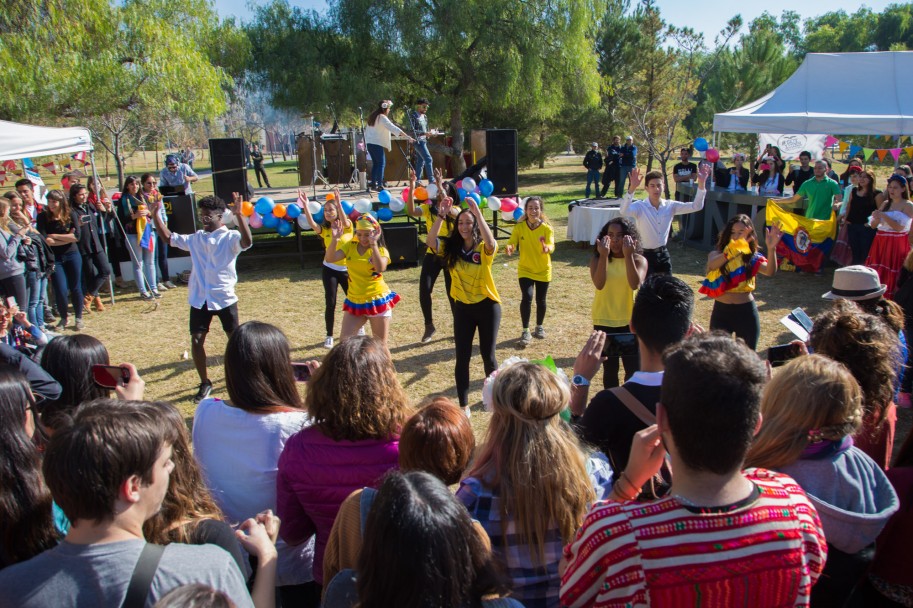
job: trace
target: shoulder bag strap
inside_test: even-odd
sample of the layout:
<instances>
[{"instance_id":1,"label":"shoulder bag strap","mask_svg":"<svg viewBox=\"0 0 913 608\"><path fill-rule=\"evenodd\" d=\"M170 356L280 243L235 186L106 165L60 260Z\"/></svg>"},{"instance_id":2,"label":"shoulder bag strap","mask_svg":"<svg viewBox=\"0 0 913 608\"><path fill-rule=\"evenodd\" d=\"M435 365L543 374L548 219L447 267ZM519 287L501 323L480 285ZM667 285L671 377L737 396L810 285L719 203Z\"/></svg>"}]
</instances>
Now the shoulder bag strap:
<instances>
[{"instance_id":1,"label":"shoulder bag strap","mask_svg":"<svg viewBox=\"0 0 913 608\"><path fill-rule=\"evenodd\" d=\"M363 539L364 537L367 519L369 513L377 492L374 488L365 487L362 492L360 500L360 529Z\"/></svg>"},{"instance_id":2,"label":"shoulder bag strap","mask_svg":"<svg viewBox=\"0 0 913 608\"><path fill-rule=\"evenodd\" d=\"M126 595L121 608L143 608L150 591L152 582L165 548L164 546L146 543L139 557L131 577Z\"/></svg>"},{"instance_id":3,"label":"shoulder bag strap","mask_svg":"<svg viewBox=\"0 0 913 608\"><path fill-rule=\"evenodd\" d=\"M623 387L615 387L610 389L610 392L618 398L636 417L649 426L656 423L656 416L640 401L629 391Z\"/></svg>"}]
</instances>

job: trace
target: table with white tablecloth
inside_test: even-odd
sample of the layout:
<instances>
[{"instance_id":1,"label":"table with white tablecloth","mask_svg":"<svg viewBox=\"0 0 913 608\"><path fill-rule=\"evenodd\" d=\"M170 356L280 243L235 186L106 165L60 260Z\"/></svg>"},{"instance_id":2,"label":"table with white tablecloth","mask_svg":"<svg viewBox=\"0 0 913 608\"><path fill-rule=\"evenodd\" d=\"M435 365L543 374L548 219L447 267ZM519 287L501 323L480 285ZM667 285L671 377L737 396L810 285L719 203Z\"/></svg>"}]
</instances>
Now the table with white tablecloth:
<instances>
[{"instance_id":1,"label":"table with white tablecloth","mask_svg":"<svg viewBox=\"0 0 913 608\"><path fill-rule=\"evenodd\" d=\"M604 225L612 219L620 216L619 204L621 200L615 199L596 202L572 202L569 207L567 234L567 239L578 242L588 242L594 246L598 234Z\"/></svg>"}]
</instances>

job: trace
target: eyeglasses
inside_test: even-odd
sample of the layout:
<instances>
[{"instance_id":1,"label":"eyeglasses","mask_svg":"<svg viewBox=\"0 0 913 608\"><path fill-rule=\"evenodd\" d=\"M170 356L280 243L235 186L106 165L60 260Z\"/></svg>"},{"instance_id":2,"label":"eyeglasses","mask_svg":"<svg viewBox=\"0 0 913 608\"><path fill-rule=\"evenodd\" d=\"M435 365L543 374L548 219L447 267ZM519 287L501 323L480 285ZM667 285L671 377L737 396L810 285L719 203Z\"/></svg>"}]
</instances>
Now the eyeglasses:
<instances>
[{"instance_id":1,"label":"eyeglasses","mask_svg":"<svg viewBox=\"0 0 913 608\"><path fill-rule=\"evenodd\" d=\"M200 215L200 219L204 221L210 221L217 218L221 218L223 214L221 213L217 213L219 214L202 214Z\"/></svg>"}]
</instances>

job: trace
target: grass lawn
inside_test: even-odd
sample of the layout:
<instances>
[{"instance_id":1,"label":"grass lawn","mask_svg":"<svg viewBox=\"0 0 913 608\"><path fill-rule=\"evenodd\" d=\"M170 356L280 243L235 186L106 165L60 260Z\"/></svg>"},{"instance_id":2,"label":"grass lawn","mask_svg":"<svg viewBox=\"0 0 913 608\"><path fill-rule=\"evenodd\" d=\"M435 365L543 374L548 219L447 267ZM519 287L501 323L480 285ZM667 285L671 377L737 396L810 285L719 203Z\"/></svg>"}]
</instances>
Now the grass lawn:
<instances>
[{"instance_id":1,"label":"grass lawn","mask_svg":"<svg viewBox=\"0 0 913 608\"><path fill-rule=\"evenodd\" d=\"M557 248L553 256L553 278L548 297L549 308L545 323L548 338L534 341L525 351L515 345L521 333L516 259L499 253L493 269L503 308L497 351L500 362L514 355L535 359L550 355L569 373L575 357L591 330L590 307L594 291L587 267L592 248L566 240L567 202L582 196L586 179L577 156L555 158L544 168L521 172L521 194L543 196L556 233ZM130 290L117 293L117 304L105 312L87 315L85 332L100 338L108 347L113 362L134 362L147 382L147 397L174 401L186 416L192 417L194 405L189 401L199 383L191 361L183 356L190 349L186 286L167 292L156 310ZM259 251L257 245L238 261L239 281L237 288L241 321L258 320L278 325L289 336L295 360L318 359L325 355L321 263L317 254L309 257L303 270L293 258L248 259ZM452 321L443 290L443 279L435 286L434 311L438 334L430 344L419 344L424 325L418 301L419 267L387 270L385 280L403 298L393 314L390 345L400 381L413 401L438 392L454 398ZM779 273L773 278L759 277L756 295L762 326L759 351L793 338L778 320L796 306L802 306L813 317L828 303L819 296L830 289L831 270L819 277L806 274ZM671 248L675 273L696 290L703 276L706 252L674 243ZM208 339L209 367L215 396L226 398L222 358L226 340L216 319ZM298 182L295 172L283 173L294 163L268 165L272 186L289 188ZM472 361L470 403L479 404L483 372L477 349ZM695 321L708 327L712 301L698 296ZM473 423L480 432L487 424L487 413L473 415ZM294 200L294 189L277 192L276 198ZM342 313L340 292L335 332L338 337ZM212 180L204 179L195 190L205 192ZM898 446L907 431L898 431ZM594 384L601 386L601 373ZM316 238L308 232L304 239Z\"/></svg>"}]
</instances>

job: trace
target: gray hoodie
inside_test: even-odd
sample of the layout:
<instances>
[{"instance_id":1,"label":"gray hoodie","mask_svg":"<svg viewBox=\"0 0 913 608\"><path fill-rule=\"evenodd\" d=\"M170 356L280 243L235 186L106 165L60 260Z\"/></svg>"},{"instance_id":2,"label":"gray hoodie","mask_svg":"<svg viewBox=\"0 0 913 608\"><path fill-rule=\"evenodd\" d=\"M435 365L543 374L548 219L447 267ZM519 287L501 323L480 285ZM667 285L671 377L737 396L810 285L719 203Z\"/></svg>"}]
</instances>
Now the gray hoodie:
<instances>
[{"instance_id":1,"label":"gray hoodie","mask_svg":"<svg viewBox=\"0 0 913 608\"><path fill-rule=\"evenodd\" d=\"M9 226L10 232L0 229L0 279L4 279L23 274L25 271L25 265L17 259L18 246L21 240L17 233L20 228L10 221Z\"/></svg>"},{"instance_id":2,"label":"gray hoodie","mask_svg":"<svg viewBox=\"0 0 913 608\"><path fill-rule=\"evenodd\" d=\"M781 468L781 472L793 477L807 494L817 510L827 542L838 550L851 554L856 553L873 542L886 524L892 514L898 510L899 502L893 487L879 466L868 456L855 446L823 458L800 460Z\"/></svg>"}]
</instances>

